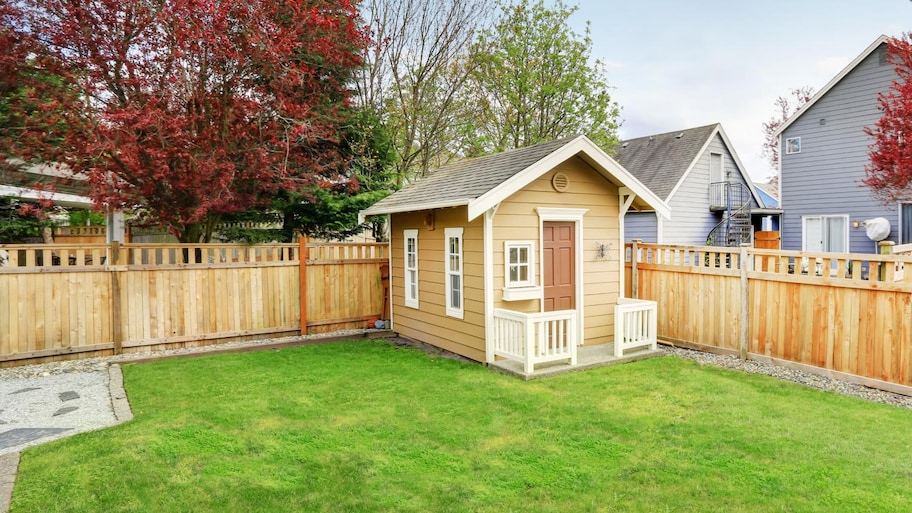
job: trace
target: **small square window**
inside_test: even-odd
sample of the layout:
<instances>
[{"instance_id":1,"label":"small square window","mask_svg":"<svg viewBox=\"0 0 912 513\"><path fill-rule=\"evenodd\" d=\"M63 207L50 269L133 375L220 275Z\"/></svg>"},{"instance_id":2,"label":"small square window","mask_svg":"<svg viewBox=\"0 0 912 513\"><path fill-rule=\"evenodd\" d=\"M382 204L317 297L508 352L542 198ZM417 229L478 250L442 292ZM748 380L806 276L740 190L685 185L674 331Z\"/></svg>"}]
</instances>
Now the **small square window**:
<instances>
[{"instance_id":1,"label":"small square window","mask_svg":"<svg viewBox=\"0 0 912 513\"><path fill-rule=\"evenodd\" d=\"M785 146L786 146L786 154L796 154L801 152L801 137L794 137L792 138L787 138Z\"/></svg>"},{"instance_id":2,"label":"small square window","mask_svg":"<svg viewBox=\"0 0 912 513\"><path fill-rule=\"evenodd\" d=\"M526 287L534 286L534 259L533 242L529 241L507 241L505 244L505 279L507 288Z\"/></svg>"}]
</instances>

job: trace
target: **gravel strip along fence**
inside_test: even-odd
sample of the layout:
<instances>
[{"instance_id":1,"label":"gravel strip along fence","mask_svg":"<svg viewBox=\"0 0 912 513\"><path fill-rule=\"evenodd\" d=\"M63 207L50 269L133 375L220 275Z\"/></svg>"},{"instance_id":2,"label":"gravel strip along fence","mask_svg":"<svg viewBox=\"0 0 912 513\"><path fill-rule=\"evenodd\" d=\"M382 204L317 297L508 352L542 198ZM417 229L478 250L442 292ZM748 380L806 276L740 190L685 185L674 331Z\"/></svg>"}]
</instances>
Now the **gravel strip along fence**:
<instances>
[{"instance_id":1,"label":"gravel strip along fence","mask_svg":"<svg viewBox=\"0 0 912 513\"><path fill-rule=\"evenodd\" d=\"M692 360L705 365L712 365L754 374L762 374L823 390L905 408L912 409L912 397L871 388L859 384L846 382L793 369L750 360L742 360L736 356L716 354L676 347L663 347L667 354Z\"/></svg>"},{"instance_id":2,"label":"gravel strip along fence","mask_svg":"<svg viewBox=\"0 0 912 513\"><path fill-rule=\"evenodd\" d=\"M762 374L823 390L856 397L871 401L912 409L912 397L871 388L801 371L750 360L745 361L733 356L716 354L669 346L660 346L666 354L695 361L705 365L712 365L755 374ZM212 352L219 350L295 342L303 339L316 340L350 335L354 338L362 337L364 330L349 330L316 335L300 336L229 343L148 353L128 354L113 356L0 369L0 380L29 378L72 373L97 372L105 369L112 363L128 362L138 358ZM409 344L422 349L439 353L439 349L416 344Z\"/></svg>"}]
</instances>

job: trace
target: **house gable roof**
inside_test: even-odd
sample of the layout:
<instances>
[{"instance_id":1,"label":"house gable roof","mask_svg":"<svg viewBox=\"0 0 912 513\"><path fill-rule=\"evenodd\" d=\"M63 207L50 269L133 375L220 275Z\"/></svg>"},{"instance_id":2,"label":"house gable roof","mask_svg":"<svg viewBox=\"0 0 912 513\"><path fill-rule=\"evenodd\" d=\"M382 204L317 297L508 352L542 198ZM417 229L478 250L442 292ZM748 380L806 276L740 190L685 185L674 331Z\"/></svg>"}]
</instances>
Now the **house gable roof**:
<instances>
[{"instance_id":1,"label":"house gable roof","mask_svg":"<svg viewBox=\"0 0 912 513\"><path fill-rule=\"evenodd\" d=\"M718 133L735 163L736 167L757 203L762 203L741 161L723 128L718 122L710 125L652 135L623 141L617 149L616 159L629 171L665 202L669 202L674 194L685 180Z\"/></svg>"},{"instance_id":2,"label":"house gable roof","mask_svg":"<svg viewBox=\"0 0 912 513\"><path fill-rule=\"evenodd\" d=\"M566 138L483 157L467 159L449 164L400 190L361 212L365 216L460 206L467 206L470 221L501 202L559 164L576 156L581 157L601 174L617 185L626 187L639 198L639 205L655 210L666 217L670 217L670 210L666 204L584 135L573 138Z\"/></svg>"},{"instance_id":3,"label":"house gable roof","mask_svg":"<svg viewBox=\"0 0 912 513\"><path fill-rule=\"evenodd\" d=\"M882 45L888 42L890 38L885 35L881 35L832 79L776 130L773 134L774 137L778 137L790 126L824 96L863 61Z\"/></svg>"}]
</instances>

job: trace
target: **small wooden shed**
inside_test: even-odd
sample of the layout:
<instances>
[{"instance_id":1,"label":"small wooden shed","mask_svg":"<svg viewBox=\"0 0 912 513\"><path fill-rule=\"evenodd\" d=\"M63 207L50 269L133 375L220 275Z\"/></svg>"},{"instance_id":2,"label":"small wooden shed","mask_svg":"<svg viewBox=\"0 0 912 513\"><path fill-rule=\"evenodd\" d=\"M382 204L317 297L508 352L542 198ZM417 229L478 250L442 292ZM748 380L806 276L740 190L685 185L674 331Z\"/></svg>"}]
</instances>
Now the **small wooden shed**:
<instances>
[{"instance_id":1,"label":"small wooden shed","mask_svg":"<svg viewBox=\"0 0 912 513\"><path fill-rule=\"evenodd\" d=\"M363 211L362 216L389 215L391 235L391 305L393 329L401 335L449 350L475 360L492 363L501 357L520 361L528 374L539 363L564 359L575 366L577 346L615 343L620 328L625 345L616 344L615 351L655 341L654 303L622 300L624 272L622 256L624 216L629 209L646 209L670 219L669 207L588 138L581 136L448 164ZM615 318L618 306L634 312L627 322Z\"/></svg>"}]
</instances>

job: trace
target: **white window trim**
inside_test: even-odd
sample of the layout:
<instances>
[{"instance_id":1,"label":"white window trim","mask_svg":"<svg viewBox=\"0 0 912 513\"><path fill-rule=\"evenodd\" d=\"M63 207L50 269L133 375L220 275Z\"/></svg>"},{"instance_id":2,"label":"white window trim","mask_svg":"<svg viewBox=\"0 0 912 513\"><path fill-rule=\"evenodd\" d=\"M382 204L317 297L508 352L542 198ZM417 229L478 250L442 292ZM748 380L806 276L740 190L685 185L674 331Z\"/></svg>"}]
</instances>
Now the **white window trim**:
<instances>
[{"instance_id":1,"label":"white window trim","mask_svg":"<svg viewBox=\"0 0 912 513\"><path fill-rule=\"evenodd\" d=\"M464 229L460 227L458 228L445 228L444 246L444 264L446 311L446 315L462 319L464 318L464 306L465 304L463 263L464 257L463 234ZM454 271L450 269L450 239L458 238L458 258L459 262L458 269ZM459 287L458 292L460 301L458 307L452 306L452 292L450 284L451 276L459 276Z\"/></svg>"},{"instance_id":2,"label":"white window trim","mask_svg":"<svg viewBox=\"0 0 912 513\"><path fill-rule=\"evenodd\" d=\"M535 286L535 245L534 241L528 240L520 241L504 241L505 286L507 288L519 288ZM528 268L528 279L523 281L510 281L510 268L512 264L510 261L510 250L514 248L519 249L523 247L527 248L528 252L528 260L525 264Z\"/></svg>"},{"instance_id":3,"label":"white window trim","mask_svg":"<svg viewBox=\"0 0 912 513\"><path fill-rule=\"evenodd\" d=\"M536 247L535 241L527 240L512 240L508 241L504 241L504 278L503 301L517 301L535 299L541 299L543 295L543 288L540 286L536 286L536 273L537 271L535 259ZM517 282L510 281L510 261L509 254L511 248L519 248L525 246L528 250L528 280Z\"/></svg>"},{"instance_id":4,"label":"white window trim","mask_svg":"<svg viewBox=\"0 0 912 513\"><path fill-rule=\"evenodd\" d=\"M418 273L418 260L419 256L418 249L418 229L409 229L403 231L404 237L404 288L405 306L413 308L419 308L418 287L419 280ZM414 239L415 243L415 266L412 270L408 264L409 260L409 239ZM409 271L414 270L415 283L414 292L414 297L411 297L412 288L409 282Z\"/></svg>"},{"instance_id":5,"label":"white window trim","mask_svg":"<svg viewBox=\"0 0 912 513\"><path fill-rule=\"evenodd\" d=\"M801 153L801 137L790 137L785 139L785 154L797 154ZM791 151L791 141L797 141L797 151Z\"/></svg>"},{"instance_id":6,"label":"white window trim","mask_svg":"<svg viewBox=\"0 0 912 513\"><path fill-rule=\"evenodd\" d=\"M844 235L846 243L845 253L851 252L851 247L849 215L840 214L830 215L824 214L822 215L810 215L802 216L802 251L807 251L807 220L816 218L821 220L821 226L825 226L825 220L828 218L841 218L845 220L845 226ZM842 252L834 252L838 254Z\"/></svg>"}]
</instances>

